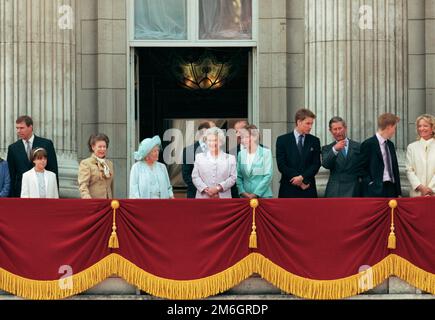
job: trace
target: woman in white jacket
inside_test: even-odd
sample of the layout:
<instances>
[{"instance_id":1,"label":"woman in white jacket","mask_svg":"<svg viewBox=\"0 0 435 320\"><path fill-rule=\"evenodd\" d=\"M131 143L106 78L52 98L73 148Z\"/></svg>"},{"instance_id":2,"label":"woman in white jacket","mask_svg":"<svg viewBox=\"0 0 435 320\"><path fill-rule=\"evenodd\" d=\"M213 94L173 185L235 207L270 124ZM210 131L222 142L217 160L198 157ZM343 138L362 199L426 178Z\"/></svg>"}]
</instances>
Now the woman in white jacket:
<instances>
[{"instance_id":1,"label":"woman in white jacket","mask_svg":"<svg viewBox=\"0 0 435 320\"><path fill-rule=\"evenodd\" d=\"M207 129L205 134L208 150L206 153L198 153L196 157L192 174L192 181L197 189L196 198L231 198L231 187L235 184L237 176L236 165L236 161L235 157L222 151L221 148L224 144L225 140L225 136L220 128L214 127Z\"/></svg>"},{"instance_id":2,"label":"woman in white jacket","mask_svg":"<svg viewBox=\"0 0 435 320\"><path fill-rule=\"evenodd\" d=\"M416 124L418 136L418 140L408 145L407 149L406 166L408 179L411 185L410 196L412 197L425 196L435 196L435 141L434 137L435 131L435 120L433 116L425 114L416 118Z\"/></svg>"},{"instance_id":3,"label":"woman in white jacket","mask_svg":"<svg viewBox=\"0 0 435 320\"><path fill-rule=\"evenodd\" d=\"M31 151L32 160L34 164L34 168L28 171L23 174L22 181L21 198L59 198L57 182L55 173L45 170L47 163L47 151L43 148L38 148Z\"/></svg>"}]
</instances>

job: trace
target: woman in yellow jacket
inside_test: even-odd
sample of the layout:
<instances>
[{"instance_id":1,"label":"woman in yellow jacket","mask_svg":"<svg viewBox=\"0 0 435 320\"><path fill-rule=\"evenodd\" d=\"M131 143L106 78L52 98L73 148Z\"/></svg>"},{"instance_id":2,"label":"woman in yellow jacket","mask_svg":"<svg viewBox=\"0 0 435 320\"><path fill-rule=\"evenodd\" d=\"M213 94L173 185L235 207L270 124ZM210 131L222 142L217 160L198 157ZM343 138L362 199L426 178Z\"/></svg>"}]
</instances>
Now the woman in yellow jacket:
<instances>
[{"instance_id":1,"label":"woman in yellow jacket","mask_svg":"<svg viewBox=\"0 0 435 320\"><path fill-rule=\"evenodd\" d=\"M102 198L109 199L113 198L113 193L114 187L113 183L114 171L112 162L106 159L106 155L109 144L109 139L106 134L98 133L100 134L90 136L88 144L90 152L92 152L90 157L81 161L79 168L78 181L81 198L87 199L94 198Z\"/></svg>"}]
</instances>

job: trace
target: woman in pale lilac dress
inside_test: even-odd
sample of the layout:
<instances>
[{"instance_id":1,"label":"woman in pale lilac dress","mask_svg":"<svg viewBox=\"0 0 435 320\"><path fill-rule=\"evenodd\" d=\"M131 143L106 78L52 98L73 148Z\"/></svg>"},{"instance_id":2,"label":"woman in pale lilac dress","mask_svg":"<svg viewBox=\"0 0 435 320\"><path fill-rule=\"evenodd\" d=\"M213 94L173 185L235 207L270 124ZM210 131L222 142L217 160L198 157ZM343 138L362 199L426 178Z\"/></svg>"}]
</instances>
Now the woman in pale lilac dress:
<instances>
[{"instance_id":1,"label":"woman in pale lilac dress","mask_svg":"<svg viewBox=\"0 0 435 320\"><path fill-rule=\"evenodd\" d=\"M231 198L231 187L235 184L237 176L236 167L236 160L234 156L226 153L221 149L225 142L225 137L221 129L215 127L207 129L205 134L208 151L205 153L199 153L196 157L192 174L192 181L197 189L196 198Z\"/></svg>"}]
</instances>

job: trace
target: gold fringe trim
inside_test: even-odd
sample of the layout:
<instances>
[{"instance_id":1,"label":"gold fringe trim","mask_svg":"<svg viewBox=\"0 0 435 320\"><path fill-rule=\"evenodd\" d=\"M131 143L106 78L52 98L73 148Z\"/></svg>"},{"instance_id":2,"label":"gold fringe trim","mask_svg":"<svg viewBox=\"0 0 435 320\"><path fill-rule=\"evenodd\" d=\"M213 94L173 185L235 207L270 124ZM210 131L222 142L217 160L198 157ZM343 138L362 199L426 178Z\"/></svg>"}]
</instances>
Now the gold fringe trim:
<instances>
[{"instance_id":1,"label":"gold fringe trim","mask_svg":"<svg viewBox=\"0 0 435 320\"><path fill-rule=\"evenodd\" d=\"M124 258L120 256L120 267L118 275L131 284L136 286L140 289L154 296L170 299L199 299L204 298L224 292L232 288L253 274L255 260L249 255L231 267L219 273L208 277L192 280L173 280L159 277L148 273Z\"/></svg>"},{"instance_id":2,"label":"gold fringe trim","mask_svg":"<svg viewBox=\"0 0 435 320\"><path fill-rule=\"evenodd\" d=\"M389 256L393 261L393 274L400 278L406 282L421 290L435 295L435 274L427 272L420 268L414 265L407 260L397 255L393 254Z\"/></svg>"},{"instance_id":3,"label":"gold fringe trim","mask_svg":"<svg viewBox=\"0 0 435 320\"><path fill-rule=\"evenodd\" d=\"M203 278L191 280L175 280L162 278L151 274L143 270L131 262L117 254L111 254L87 269L70 277L60 280L64 283L71 279L72 287L68 289L62 289L59 280L47 281L32 280L20 277L0 268L0 289L4 290L18 296L29 299L62 299L85 291L112 275L119 276L131 284L152 295L163 298L174 299L201 299L224 292L232 288L255 273L260 274L264 279L287 293L309 299L340 299L356 295L374 288L393 275L400 278L423 291L435 294L435 274L427 272L415 266L405 259L393 254L388 256L369 269L346 278L330 280L315 280L305 278L292 274L258 253L252 253L231 267L217 274Z\"/></svg>"},{"instance_id":4,"label":"gold fringe trim","mask_svg":"<svg viewBox=\"0 0 435 320\"><path fill-rule=\"evenodd\" d=\"M380 262L369 269L349 277L331 280L315 280L301 277L291 273L280 267L261 255L257 255L256 260L257 272L266 280L288 294L292 294L302 298L311 299L340 299L357 295L376 287L391 275L392 265L393 261L388 256Z\"/></svg>"},{"instance_id":5,"label":"gold fringe trim","mask_svg":"<svg viewBox=\"0 0 435 320\"><path fill-rule=\"evenodd\" d=\"M96 285L115 273L118 268L119 260L116 255L111 254L92 266L81 272L63 279L46 281L40 280L32 280L18 276L0 268L0 289L10 293L27 299L44 300L60 299L81 293ZM70 282L71 287L67 286Z\"/></svg>"}]
</instances>

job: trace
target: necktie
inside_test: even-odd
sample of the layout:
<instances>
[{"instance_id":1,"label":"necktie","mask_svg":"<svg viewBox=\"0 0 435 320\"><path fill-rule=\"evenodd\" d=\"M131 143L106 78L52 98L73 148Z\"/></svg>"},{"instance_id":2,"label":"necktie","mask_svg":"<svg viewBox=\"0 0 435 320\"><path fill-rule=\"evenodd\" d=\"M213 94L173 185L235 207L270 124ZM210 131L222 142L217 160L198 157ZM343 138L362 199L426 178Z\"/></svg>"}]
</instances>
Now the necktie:
<instances>
[{"instance_id":1,"label":"necktie","mask_svg":"<svg viewBox=\"0 0 435 320\"><path fill-rule=\"evenodd\" d=\"M345 145L345 146L341 151L342 154L346 159L347 155L347 150L346 149L347 145L347 141Z\"/></svg>"},{"instance_id":2,"label":"necktie","mask_svg":"<svg viewBox=\"0 0 435 320\"><path fill-rule=\"evenodd\" d=\"M341 152L346 159L347 155L346 147L342 149Z\"/></svg>"},{"instance_id":3,"label":"necktie","mask_svg":"<svg viewBox=\"0 0 435 320\"><path fill-rule=\"evenodd\" d=\"M30 162L31 159L31 148L30 141L28 140L26 140L26 150L27 156Z\"/></svg>"},{"instance_id":4,"label":"necktie","mask_svg":"<svg viewBox=\"0 0 435 320\"><path fill-rule=\"evenodd\" d=\"M385 164L389 175L392 183L393 182L394 184L394 178L392 168L392 164L390 151L386 140L384 143L384 145L386 156L387 163Z\"/></svg>"},{"instance_id":5,"label":"necktie","mask_svg":"<svg viewBox=\"0 0 435 320\"><path fill-rule=\"evenodd\" d=\"M300 154L302 155L302 151L303 145L302 143L304 135L303 137L303 135L299 135L298 140L297 146Z\"/></svg>"}]
</instances>

